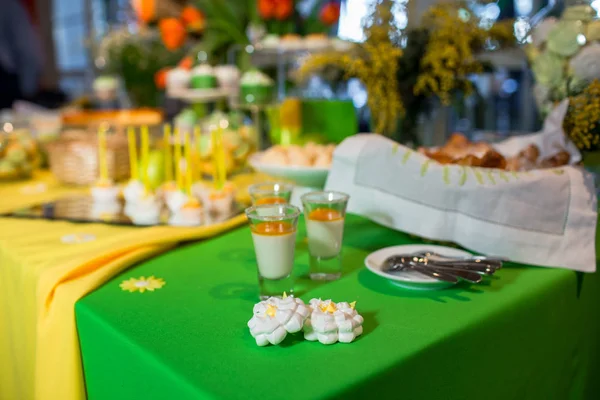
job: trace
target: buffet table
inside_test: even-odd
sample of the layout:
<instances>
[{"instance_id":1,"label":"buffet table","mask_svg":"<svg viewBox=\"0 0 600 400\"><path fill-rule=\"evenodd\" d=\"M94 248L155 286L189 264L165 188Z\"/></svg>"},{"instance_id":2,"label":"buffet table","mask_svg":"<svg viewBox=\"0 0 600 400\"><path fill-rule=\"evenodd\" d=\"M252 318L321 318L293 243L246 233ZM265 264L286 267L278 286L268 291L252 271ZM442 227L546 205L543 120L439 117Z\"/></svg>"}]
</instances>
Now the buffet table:
<instances>
[{"instance_id":1,"label":"buffet table","mask_svg":"<svg viewBox=\"0 0 600 400\"><path fill-rule=\"evenodd\" d=\"M296 295L306 301L314 297L339 301L356 301L356 308L364 317L364 334L353 343L327 346L291 335L280 346L257 347L246 326L258 293L254 254L249 230L246 226L214 239L172 250L124 272L76 303L76 316L88 396L91 400L144 398L151 399L283 399L368 398L376 394L378 398L531 399L595 398L600 392L600 381L594 378L600 373L600 275L510 264L480 286L463 284L443 291L411 291L398 287L362 267L365 255L382 247L420 242L408 235L384 228L358 216L348 215L345 229L344 274L339 281L320 284L301 277ZM152 276L163 279L166 284L159 290L130 293L119 288L124 280ZM303 223L298 230L297 274L306 274L308 260Z\"/></svg>"}]
</instances>

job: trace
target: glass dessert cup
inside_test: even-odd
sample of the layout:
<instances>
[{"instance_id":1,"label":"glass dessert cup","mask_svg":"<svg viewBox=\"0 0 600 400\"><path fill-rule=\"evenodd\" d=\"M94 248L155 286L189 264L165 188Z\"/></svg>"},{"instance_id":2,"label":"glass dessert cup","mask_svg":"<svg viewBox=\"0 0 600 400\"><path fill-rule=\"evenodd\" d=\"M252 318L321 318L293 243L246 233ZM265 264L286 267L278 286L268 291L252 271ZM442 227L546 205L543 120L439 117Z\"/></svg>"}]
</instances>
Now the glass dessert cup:
<instances>
[{"instance_id":1,"label":"glass dessert cup","mask_svg":"<svg viewBox=\"0 0 600 400\"><path fill-rule=\"evenodd\" d=\"M289 204L293 189L293 186L285 183L274 182L270 183L262 183L251 185L248 190L253 205L278 204Z\"/></svg>"},{"instance_id":2,"label":"glass dessert cup","mask_svg":"<svg viewBox=\"0 0 600 400\"><path fill-rule=\"evenodd\" d=\"M343 193L330 191L311 192L301 196L304 212L308 242L309 254L310 278L314 280L337 280L341 275L341 254L345 216L349 196Z\"/></svg>"},{"instance_id":3,"label":"glass dessert cup","mask_svg":"<svg viewBox=\"0 0 600 400\"><path fill-rule=\"evenodd\" d=\"M286 204L256 205L245 210L249 223L255 250L258 270L259 290L259 296L263 300L273 296L282 296L284 292L288 294L293 294L294 284L292 273L293 268L297 225L300 210L296 207Z\"/></svg>"}]
</instances>

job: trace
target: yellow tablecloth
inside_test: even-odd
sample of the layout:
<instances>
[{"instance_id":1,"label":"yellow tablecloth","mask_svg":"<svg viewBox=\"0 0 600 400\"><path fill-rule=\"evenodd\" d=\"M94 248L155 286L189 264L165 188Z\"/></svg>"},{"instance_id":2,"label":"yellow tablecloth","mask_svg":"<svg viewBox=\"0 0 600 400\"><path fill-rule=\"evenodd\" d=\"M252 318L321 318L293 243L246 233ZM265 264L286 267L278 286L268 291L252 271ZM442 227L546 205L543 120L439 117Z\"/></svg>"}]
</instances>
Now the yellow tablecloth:
<instances>
[{"instance_id":1,"label":"yellow tablecloth","mask_svg":"<svg viewBox=\"0 0 600 400\"><path fill-rule=\"evenodd\" d=\"M75 302L132 264L165 251L182 241L210 237L239 225L245 221L245 216L241 215L221 224L208 227L188 228L160 227L139 228L93 224L76 224L67 222L0 218L0 400L23 400L36 399L65 400L86 398L74 315ZM0 212L47 201L82 190L60 186L49 173L38 173L33 180L20 183L0 183ZM257 178L249 174L238 179L240 186Z\"/></svg>"}]
</instances>

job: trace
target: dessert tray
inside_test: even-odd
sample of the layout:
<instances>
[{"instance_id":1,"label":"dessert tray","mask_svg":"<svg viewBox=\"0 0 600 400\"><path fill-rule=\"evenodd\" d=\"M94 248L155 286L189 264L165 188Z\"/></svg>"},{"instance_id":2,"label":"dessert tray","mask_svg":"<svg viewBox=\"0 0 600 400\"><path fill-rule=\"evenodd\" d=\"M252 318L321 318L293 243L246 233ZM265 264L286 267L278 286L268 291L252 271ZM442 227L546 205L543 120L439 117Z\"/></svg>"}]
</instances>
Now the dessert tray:
<instances>
[{"instance_id":1,"label":"dessert tray","mask_svg":"<svg viewBox=\"0 0 600 400\"><path fill-rule=\"evenodd\" d=\"M330 169L331 159L334 147L333 145L327 146L323 146L308 144L304 147L296 146L275 146L265 151L252 155L249 160L250 165L257 171L273 177L291 181L300 186L316 188L322 188L326 181Z\"/></svg>"},{"instance_id":2,"label":"dessert tray","mask_svg":"<svg viewBox=\"0 0 600 400\"><path fill-rule=\"evenodd\" d=\"M170 214L167 208L163 207L158 224L135 224L128 215L124 200L108 204L95 202L91 195L81 195L61 198L52 202L48 202L18 209L0 215L2 217L33 219L64 220L72 222L85 223L100 223L112 225L139 226L173 225L169 222ZM223 212L219 213L204 211L201 224L196 226L205 226L224 222L242 213L244 208L235 202L230 212Z\"/></svg>"}]
</instances>

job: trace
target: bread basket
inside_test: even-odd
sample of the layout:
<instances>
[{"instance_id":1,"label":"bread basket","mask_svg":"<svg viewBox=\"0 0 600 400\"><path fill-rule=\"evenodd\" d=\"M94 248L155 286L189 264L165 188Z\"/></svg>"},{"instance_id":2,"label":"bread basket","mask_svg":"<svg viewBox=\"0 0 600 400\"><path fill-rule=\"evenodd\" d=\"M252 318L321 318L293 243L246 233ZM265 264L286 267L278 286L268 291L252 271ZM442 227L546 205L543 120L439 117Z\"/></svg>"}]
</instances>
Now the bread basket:
<instances>
[{"instance_id":1,"label":"bread basket","mask_svg":"<svg viewBox=\"0 0 600 400\"><path fill-rule=\"evenodd\" d=\"M57 179L63 183L77 185L92 185L99 177L98 148L97 135L91 131L76 130L63 133L59 139L48 144L48 150L50 169ZM128 179L130 171L127 138L120 132L107 135L107 149L106 153L109 177L116 181Z\"/></svg>"}]
</instances>

